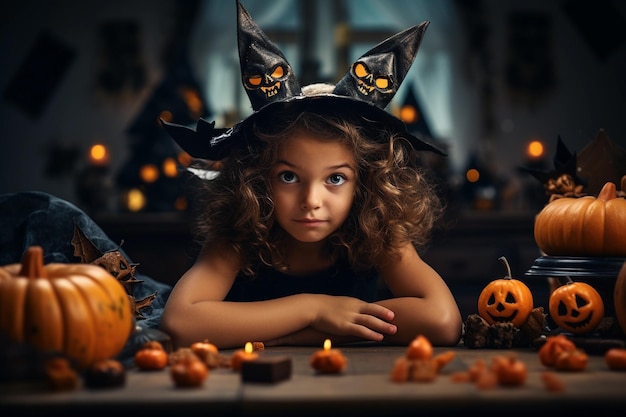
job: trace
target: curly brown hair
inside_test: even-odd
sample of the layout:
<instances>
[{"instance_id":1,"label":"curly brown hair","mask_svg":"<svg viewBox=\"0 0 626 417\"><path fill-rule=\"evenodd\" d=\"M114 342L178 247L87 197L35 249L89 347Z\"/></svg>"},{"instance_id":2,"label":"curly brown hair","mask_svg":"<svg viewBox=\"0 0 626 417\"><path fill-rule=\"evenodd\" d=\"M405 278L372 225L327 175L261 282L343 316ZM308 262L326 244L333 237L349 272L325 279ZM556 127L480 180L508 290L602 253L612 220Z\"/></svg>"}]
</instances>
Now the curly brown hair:
<instances>
[{"instance_id":1,"label":"curly brown hair","mask_svg":"<svg viewBox=\"0 0 626 417\"><path fill-rule=\"evenodd\" d=\"M356 271L374 268L377 259L397 260L399 248L410 241L418 248L424 246L429 240L434 225L443 213L443 205L432 182L421 167L418 154L404 138L392 134L381 126L342 109L341 118L332 112L291 114L286 110L256 121L254 128L245 133L246 144L222 161L222 168L215 179L200 181L202 185L195 195L197 226L194 233L200 244L230 243L242 258L242 271L249 275L255 275L255 267L261 263L278 268L284 266L281 245L285 232L275 221L273 214L274 206L269 174L285 142L298 133L309 132L323 139L340 141L352 151L358 168L358 179L352 208L344 224L329 237L331 255L335 260L345 257Z\"/></svg>"}]
</instances>

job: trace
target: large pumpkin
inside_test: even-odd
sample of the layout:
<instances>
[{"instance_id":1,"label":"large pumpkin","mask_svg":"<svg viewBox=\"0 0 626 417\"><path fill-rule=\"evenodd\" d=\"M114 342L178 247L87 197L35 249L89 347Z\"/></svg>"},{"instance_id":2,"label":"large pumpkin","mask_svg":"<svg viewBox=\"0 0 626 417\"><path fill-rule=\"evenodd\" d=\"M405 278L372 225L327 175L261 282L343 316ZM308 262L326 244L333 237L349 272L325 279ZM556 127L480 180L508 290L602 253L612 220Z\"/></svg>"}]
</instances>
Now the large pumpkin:
<instances>
[{"instance_id":1,"label":"large pumpkin","mask_svg":"<svg viewBox=\"0 0 626 417\"><path fill-rule=\"evenodd\" d=\"M597 327L604 317L604 304L601 295L590 285L584 282L574 282L568 276L568 282L555 289L549 296L549 310L552 320L560 327L565 330L575 334L582 334L591 332Z\"/></svg>"},{"instance_id":2,"label":"large pumpkin","mask_svg":"<svg viewBox=\"0 0 626 417\"><path fill-rule=\"evenodd\" d=\"M574 198L565 197L554 200L546 205L535 218L534 231L535 240L539 248L546 254L552 256L626 256L626 199L617 197L615 184L607 181L597 197L589 196Z\"/></svg>"},{"instance_id":3,"label":"large pumpkin","mask_svg":"<svg viewBox=\"0 0 626 417\"><path fill-rule=\"evenodd\" d=\"M43 352L60 352L75 360L77 365L84 368L95 361L114 357L122 350L133 328L132 313L128 296L121 283L101 267L89 264L43 263L43 249L38 246L31 246L24 255L22 263L12 264L0 267L0 331L5 333L13 342L30 344Z\"/></svg>"},{"instance_id":4,"label":"large pumpkin","mask_svg":"<svg viewBox=\"0 0 626 417\"><path fill-rule=\"evenodd\" d=\"M498 258L505 264L507 271L507 276L489 282L483 289L479 295L478 302L478 315L491 324L498 322L511 322L514 326L519 327L526 322L533 308L534 304L532 293L525 283L512 277L511 270L509 265L505 257Z\"/></svg>"}]
</instances>

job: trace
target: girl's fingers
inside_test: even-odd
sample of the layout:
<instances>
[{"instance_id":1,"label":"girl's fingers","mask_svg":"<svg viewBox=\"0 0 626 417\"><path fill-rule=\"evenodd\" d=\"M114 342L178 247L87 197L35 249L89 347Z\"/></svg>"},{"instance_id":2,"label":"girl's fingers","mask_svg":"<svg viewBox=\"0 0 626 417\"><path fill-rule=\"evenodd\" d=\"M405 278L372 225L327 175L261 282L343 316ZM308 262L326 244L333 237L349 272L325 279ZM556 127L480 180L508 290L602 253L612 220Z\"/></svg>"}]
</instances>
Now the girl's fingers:
<instances>
[{"instance_id":1,"label":"girl's fingers","mask_svg":"<svg viewBox=\"0 0 626 417\"><path fill-rule=\"evenodd\" d=\"M360 312L362 314L367 314L378 318L387 322L392 321L395 315L393 311L383 306L373 303L365 303L363 307Z\"/></svg>"},{"instance_id":2,"label":"girl's fingers","mask_svg":"<svg viewBox=\"0 0 626 417\"><path fill-rule=\"evenodd\" d=\"M397 327L393 324L379 318L375 316L367 314L361 314L358 320L357 324L377 333L388 334L395 334L397 331Z\"/></svg>"}]
</instances>

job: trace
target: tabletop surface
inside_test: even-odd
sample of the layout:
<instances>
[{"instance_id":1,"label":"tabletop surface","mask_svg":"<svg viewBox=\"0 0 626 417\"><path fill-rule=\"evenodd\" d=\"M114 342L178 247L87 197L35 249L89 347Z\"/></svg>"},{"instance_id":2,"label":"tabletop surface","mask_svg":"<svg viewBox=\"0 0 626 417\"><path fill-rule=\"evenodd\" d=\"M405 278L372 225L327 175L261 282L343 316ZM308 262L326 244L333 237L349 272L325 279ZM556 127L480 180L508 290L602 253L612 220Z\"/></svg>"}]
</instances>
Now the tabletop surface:
<instances>
[{"instance_id":1,"label":"tabletop surface","mask_svg":"<svg viewBox=\"0 0 626 417\"><path fill-rule=\"evenodd\" d=\"M292 375L279 383L243 383L239 373L227 368L212 369L202 388L176 388L167 369L150 372L128 369L124 387L94 390L81 387L73 391L55 392L33 383L0 384L0 414L20 416L50 414L61 412L83 413L87 416L117 414L124 416L151 415L209 416L228 415L238 416L291 415L303 416L380 415L459 415L494 414L515 415L540 412L563 413L570 411L578 415L583 410L623 414L626 407L626 371L613 371L608 368L602 355L590 355L587 370L580 372L555 372L565 385L563 392L549 392L542 382L541 374L548 369L540 363L537 349L471 349L461 346L450 348L435 347L435 354L451 350L455 353L454 359L442 368L434 381L397 383L391 380L390 375L395 361L404 355L406 348L374 344L339 347L347 360L347 367L340 375L320 375L310 367L310 356L319 349L308 347L270 347L259 353L264 356L289 356L292 360ZM452 375L466 370L479 359L489 362L495 355L515 355L526 364L528 371L527 381L520 387L497 387L481 389L471 382L454 382ZM221 355L230 355L233 351L221 351Z\"/></svg>"}]
</instances>

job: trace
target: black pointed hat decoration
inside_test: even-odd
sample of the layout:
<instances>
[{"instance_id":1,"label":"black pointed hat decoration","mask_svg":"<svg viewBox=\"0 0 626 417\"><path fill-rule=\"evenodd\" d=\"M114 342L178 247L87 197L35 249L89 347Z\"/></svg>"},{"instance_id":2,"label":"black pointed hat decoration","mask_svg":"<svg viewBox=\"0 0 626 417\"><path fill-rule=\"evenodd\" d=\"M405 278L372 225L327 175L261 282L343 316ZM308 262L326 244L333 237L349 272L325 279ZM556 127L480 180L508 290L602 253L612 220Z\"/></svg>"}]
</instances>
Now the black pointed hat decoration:
<instances>
[{"instance_id":1,"label":"black pointed hat decoration","mask_svg":"<svg viewBox=\"0 0 626 417\"><path fill-rule=\"evenodd\" d=\"M349 69L341 80L329 89L312 89L307 86L301 88L291 67L285 57L253 20L241 3L237 0L238 43L242 82L254 111L250 116L228 129L215 129L215 123L200 119L195 130L185 126L162 121L164 127L178 144L194 158L217 160L227 157L234 148L243 147L252 135L245 134L257 119L270 111L289 108L295 111L306 111L337 114L346 109L359 114L370 123L381 123L399 135L408 139L416 150L430 151L443 155L447 155L443 149L426 138L419 138L410 133L404 123L385 109L398 90L414 60L429 22L425 21L401 32L380 43L360 57Z\"/></svg>"},{"instance_id":2,"label":"black pointed hat decoration","mask_svg":"<svg viewBox=\"0 0 626 417\"><path fill-rule=\"evenodd\" d=\"M528 167L520 167L520 170L529 174L541 182L549 195L560 195L572 192L579 196L582 191L587 185L587 181L578 175L577 164L577 157L576 152L570 152L559 135L557 139L557 146L555 154L553 158L554 169L539 169ZM557 181L564 176L571 178L571 183L568 181L566 185L554 187Z\"/></svg>"}]
</instances>

